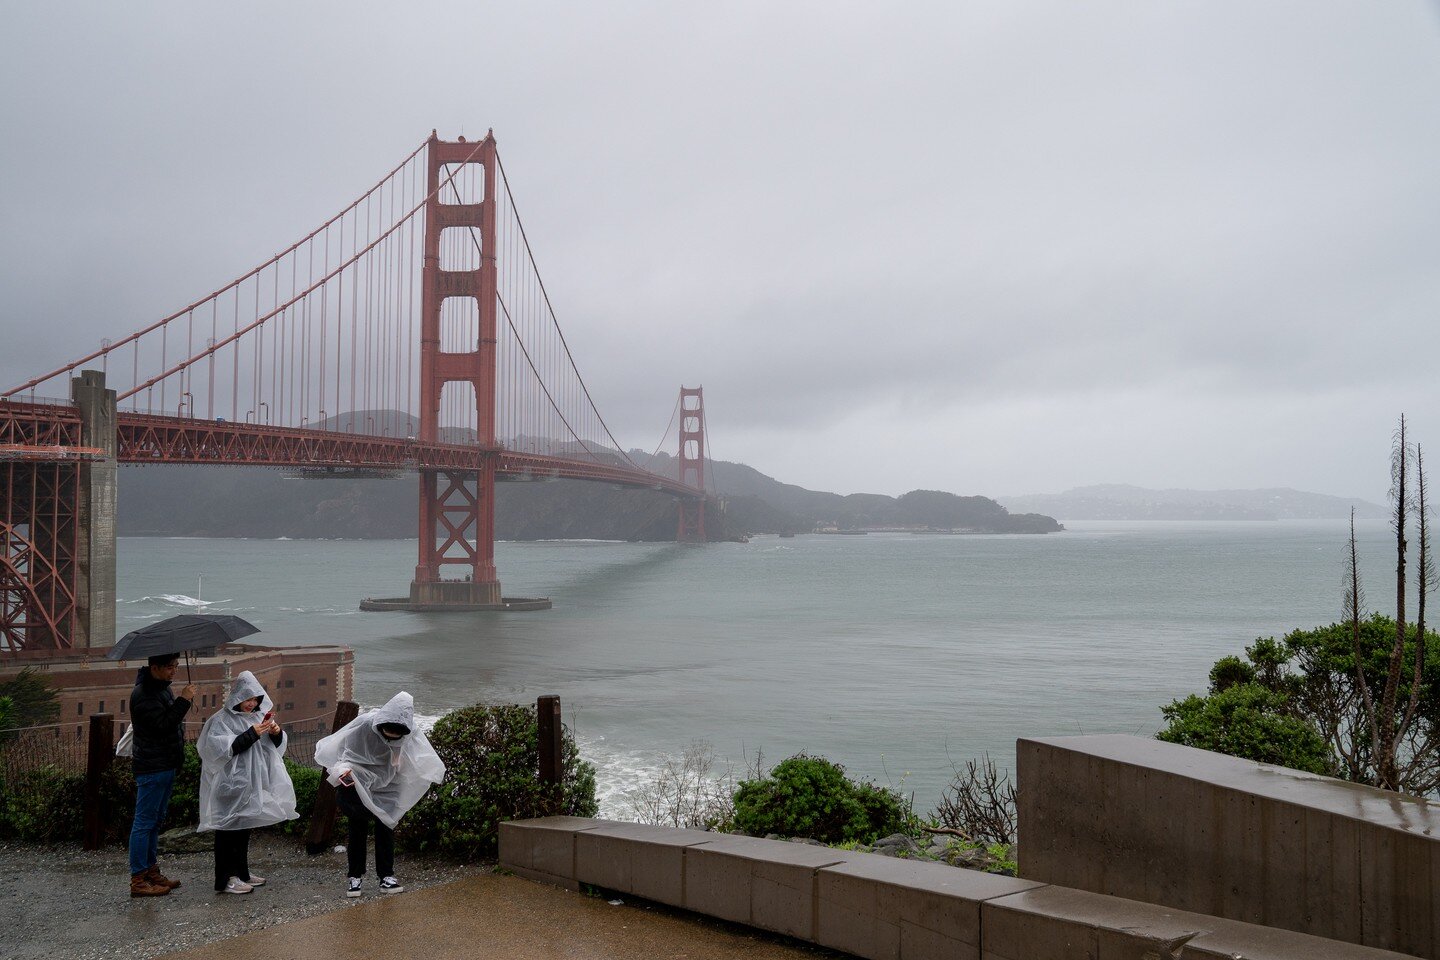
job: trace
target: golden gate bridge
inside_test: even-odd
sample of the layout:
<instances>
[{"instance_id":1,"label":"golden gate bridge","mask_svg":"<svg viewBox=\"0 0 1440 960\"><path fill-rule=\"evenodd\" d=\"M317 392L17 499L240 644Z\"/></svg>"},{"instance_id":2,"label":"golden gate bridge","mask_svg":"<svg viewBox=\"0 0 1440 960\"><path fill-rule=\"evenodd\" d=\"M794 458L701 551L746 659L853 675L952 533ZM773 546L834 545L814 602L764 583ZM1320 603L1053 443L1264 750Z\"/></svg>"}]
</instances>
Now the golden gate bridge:
<instances>
[{"instance_id":1,"label":"golden gate bridge","mask_svg":"<svg viewBox=\"0 0 1440 960\"><path fill-rule=\"evenodd\" d=\"M115 463L291 467L307 472L417 471L419 478L419 551L408 596L368 604L370 609L495 610L548 607L548 600L504 597L494 562L494 490L497 480L578 479L659 490L677 499L677 541L705 540L706 438L702 391L682 387L670 423L678 423L678 474L661 476L637 464L617 442L582 378L540 274L492 133L479 142L443 141L433 134L361 196L308 235L216 291L123 338L103 340L99 349L0 393L0 650L51 650L113 643Z\"/></svg>"}]
</instances>

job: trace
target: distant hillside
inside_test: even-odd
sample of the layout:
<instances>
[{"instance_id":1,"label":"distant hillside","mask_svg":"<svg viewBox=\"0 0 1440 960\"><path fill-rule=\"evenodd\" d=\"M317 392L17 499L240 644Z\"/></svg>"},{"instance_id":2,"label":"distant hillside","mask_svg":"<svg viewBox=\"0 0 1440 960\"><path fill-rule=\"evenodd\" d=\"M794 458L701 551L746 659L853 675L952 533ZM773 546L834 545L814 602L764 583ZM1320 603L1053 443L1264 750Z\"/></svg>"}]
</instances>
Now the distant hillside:
<instances>
[{"instance_id":1,"label":"distant hillside","mask_svg":"<svg viewBox=\"0 0 1440 960\"><path fill-rule=\"evenodd\" d=\"M415 477L361 479L350 476L320 479L293 479L286 470L236 467L121 465L119 473L119 534L124 535L364 539L402 539L416 537L418 514ZM870 494L838 495L781 483L745 465L721 461L708 464L712 488L719 490L725 509L708 511L707 532L712 539L727 539L758 533L803 533L819 527L912 529L993 533L1046 533L1062 529L1052 517L1011 513L990 498L917 490L897 498ZM677 508L669 495L596 483L563 481L499 483L496 496L496 537L507 540L590 539L662 541L674 538ZM656 473L676 476L675 458L630 451L631 459ZM412 429L414 424L373 415L393 436Z\"/></svg>"},{"instance_id":2,"label":"distant hillside","mask_svg":"<svg viewBox=\"0 0 1440 960\"><path fill-rule=\"evenodd\" d=\"M1149 489L1126 485L1096 485L1071 489L1063 493L1001 497L1001 502L1011 510L1040 512L1070 520L1245 520L1348 519L1352 505L1359 519L1382 519L1388 515L1386 508L1366 501L1281 488L1242 490L1223 490Z\"/></svg>"}]
</instances>

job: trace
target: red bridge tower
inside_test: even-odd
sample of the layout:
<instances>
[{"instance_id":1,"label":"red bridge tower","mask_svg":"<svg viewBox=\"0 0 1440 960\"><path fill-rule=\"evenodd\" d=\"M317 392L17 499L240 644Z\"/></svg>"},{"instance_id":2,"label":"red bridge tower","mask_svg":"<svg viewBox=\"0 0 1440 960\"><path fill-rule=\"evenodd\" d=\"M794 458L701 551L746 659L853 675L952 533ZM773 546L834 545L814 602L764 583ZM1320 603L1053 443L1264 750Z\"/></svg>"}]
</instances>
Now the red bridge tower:
<instances>
[{"instance_id":1,"label":"red bridge tower","mask_svg":"<svg viewBox=\"0 0 1440 960\"><path fill-rule=\"evenodd\" d=\"M446 383L464 382L472 386L476 406L477 462L475 471L420 470L419 555L408 601L414 608L504 608L493 552L495 473L499 448L495 439L497 283L496 212L497 152L492 132L479 143L441 141L433 132L428 144L428 174L422 278L419 440L431 443L439 441L441 403ZM445 301L452 298L474 300L478 315L478 338L472 351L444 352L441 348L441 319ZM477 203L441 203L442 168L470 163L483 168L483 199ZM472 270L442 270L440 253L442 232L449 228L466 228L479 247L479 268ZM446 566L464 573L447 580L443 575Z\"/></svg>"},{"instance_id":2,"label":"red bridge tower","mask_svg":"<svg viewBox=\"0 0 1440 960\"><path fill-rule=\"evenodd\" d=\"M681 483L705 491L705 431L703 397L703 388L682 388L680 392L679 455L679 479ZM677 542L706 542L705 519L705 497L680 501Z\"/></svg>"}]
</instances>

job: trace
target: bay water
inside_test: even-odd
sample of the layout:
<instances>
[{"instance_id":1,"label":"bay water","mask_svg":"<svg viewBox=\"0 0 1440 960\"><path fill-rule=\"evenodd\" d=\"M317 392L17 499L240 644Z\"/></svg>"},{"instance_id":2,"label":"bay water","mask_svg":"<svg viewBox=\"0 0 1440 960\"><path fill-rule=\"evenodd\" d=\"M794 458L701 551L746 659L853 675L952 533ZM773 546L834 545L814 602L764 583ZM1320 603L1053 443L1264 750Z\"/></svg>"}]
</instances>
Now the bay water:
<instances>
[{"instance_id":1,"label":"bay water","mask_svg":"<svg viewBox=\"0 0 1440 960\"><path fill-rule=\"evenodd\" d=\"M551 596L552 611L502 614L359 613L360 598L404 595L413 571L417 542L122 538L119 547L119 632L189 609L239 614L263 630L254 640L273 645L344 644L356 650L356 700L373 705L406 688L430 717L475 702L525 702L556 693L586 755L597 765L603 813L625 815L625 793L651 779L664 760L703 740L738 774L761 753L766 766L801 751L840 761L852 773L912 793L920 813L934 807L958 763L986 753L1009 769L1017 737L1090 733L1154 734L1161 724L1160 705L1204 689L1210 664L1256 639L1340 619L1348 526L1338 521L1283 522L1075 522L1062 534L1021 536L876 534L864 536L815 535L702 545L559 541L497 544L497 563L507 596ZM1382 521L1357 526L1363 574L1373 606L1393 613L1394 537Z\"/></svg>"}]
</instances>

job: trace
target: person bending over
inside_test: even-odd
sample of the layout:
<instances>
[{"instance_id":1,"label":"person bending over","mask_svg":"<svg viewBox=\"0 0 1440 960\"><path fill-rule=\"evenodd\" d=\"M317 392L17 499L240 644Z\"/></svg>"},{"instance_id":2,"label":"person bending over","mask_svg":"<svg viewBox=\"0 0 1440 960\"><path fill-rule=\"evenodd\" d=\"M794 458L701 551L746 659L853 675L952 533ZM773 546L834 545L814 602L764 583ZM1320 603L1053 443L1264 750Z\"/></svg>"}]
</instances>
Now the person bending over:
<instances>
[{"instance_id":1,"label":"person bending over","mask_svg":"<svg viewBox=\"0 0 1440 960\"><path fill-rule=\"evenodd\" d=\"M376 872L381 893L401 893L404 887L394 873L394 830L401 817L422 798L432 785L442 782L446 768L424 734L415 727L413 698L403 690L380 708L363 713L340 730L317 743L315 760L327 770L329 782L337 787L337 804L349 821L347 897L360 897L366 868L366 845L370 825L374 823Z\"/></svg>"}]
</instances>

